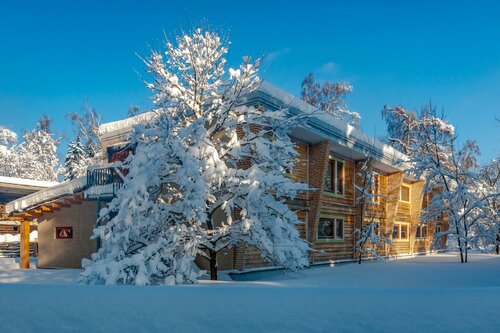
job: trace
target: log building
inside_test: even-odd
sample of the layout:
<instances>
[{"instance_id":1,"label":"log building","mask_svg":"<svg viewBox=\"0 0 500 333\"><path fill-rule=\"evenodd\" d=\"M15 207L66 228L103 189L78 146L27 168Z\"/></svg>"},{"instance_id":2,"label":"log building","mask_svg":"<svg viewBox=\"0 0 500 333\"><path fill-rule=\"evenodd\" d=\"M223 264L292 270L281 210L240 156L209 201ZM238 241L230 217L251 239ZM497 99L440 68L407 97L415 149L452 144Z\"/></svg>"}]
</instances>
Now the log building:
<instances>
[{"instance_id":1,"label":"log building","mask_svg":"<svg viewBox=\"0 0 500 333\"><path fill-rule=\"evenodd\" d=\"M422 180L413 178L403 172L406 156L389 146L350 126L331 119L327 116L319 116L310 120L303 126L292 130L291 135L299 155L296 165L290 172L292 179L306 183L317 190L304 192L290 204L304 223L298 227L302 237L307 240L316 251L309 255L312 264L342 260L351 260L356 257L354 231L357 225L369 222L361 220L356 204L356 194L354 184L360 180L357 171L368 156L374 159L374 179L373 192L378 195L369 210L370 221L377 221L378 231L392 238L392 243L383 246L380 250L381 255L390 256L430 252L435 232L444 231L445 218L438 220L432 225L420 225L420 215L424 199ZM97 213L114 195L121 184L111 163L122 160L134 150L129 144L129 139L135 125L148 120L155 115L147 113L141 115L102 125L100 129L104 160L103 165L89 168L88 175L13 201L7 205L8 214L26 222L37 221L39 233L39 267L80 267L82 258L89 258L99 245L96 241L90 240L91 232L95 225ZM287 108L294 114L314 111L313 107L283 90L264 82L259 89L247 96L245 104L272 110ZM238 247L219 254L219 268L241 270L272 265L263 261L258 250L247 247ZM205 266L205 262L199 261L200 266ZM438 244L444 247L445 242Z\"/></svg>"}]
</instances>

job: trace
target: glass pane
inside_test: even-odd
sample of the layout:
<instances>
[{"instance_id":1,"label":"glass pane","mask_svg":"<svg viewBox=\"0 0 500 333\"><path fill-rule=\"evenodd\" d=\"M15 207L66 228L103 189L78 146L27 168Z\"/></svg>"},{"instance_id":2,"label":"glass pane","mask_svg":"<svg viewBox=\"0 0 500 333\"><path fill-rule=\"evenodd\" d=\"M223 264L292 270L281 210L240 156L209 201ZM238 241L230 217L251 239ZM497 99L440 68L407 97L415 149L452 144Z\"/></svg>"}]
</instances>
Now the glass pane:
<instances>
[{"instance_id":1,"label":"glass pane","mask_svg":"<svg viewBox=\"0 0 500 333\"><path fill-rule=\"evenodd\" d=\"M400 196L400 200L403 201L409 201L410 199L410 188L406 186L402 186L401 189Z\"/></svg>"},{"instance_id":2,"label":"glass pane","mask_svg":"<svg viewBox=\"0 0 500 333\"><path fill-rule=\"evenodd\" d=\"M318 228L318 239L333 239L333 220L322 219L319 221Z\"/></svg>"},{"instance_id":3,"label":"glass pane","mask_svg":"<svg viewBox=\"0 0 500 333\"><path fill-rule=\"evenodd\" d=\"M401 239L406 239L407 237L407 228L409 228L405 225L401 225Z\"/></svg>"},{"instance_id":4,"label":"glass pane","mask_svg":"<svg viewBox=\"0 0 500 333\"><path fill-rule=\"evenodd\" d=\"M324 183L324 189L328 191L333 191L333 180L332 176L333 172L333 161L330 161L330 162L327 167L326 175Z\"/></svg>"},{"instance_id":5,"label":"glass pane","mask_svg":"<svg viewBox=\"0 0 500 333\"><path fill-rule=\"evenodd\" d=\"M416 232L416 238L420 238L421 236L421 227L419 227L421 226L417 227Z\"/></svg>"},{"instance_id":6,"label":"glass pane","mask_svg":"<svg viewBox=\"0 0 500 333\"><path fill-rule=\"evenodd\" d=\"M343 194L344 183L343 167L343 163L339 162L337 162L336 175L337 180L336 181L336 193L339 194Z\"/></svg>"},{"instance_id":7,"label":"glass pane","mask_svg":"<svg viewBox=\"0 0 500 333\"><path fill-rule=\"evenodd\" d=\"M343 225L344 221L340 219L338 219L336 220L335 237L337 239L343 239Z\"/></svg>"},{"instance_id":8,"label":"glass pane","mask_svg":"<svg viewBox=\"0 0 500 333\"><path fill-rule=\"evenodd\" d=\"M394 239L398 239L399 237L399 225L394 225L393 229L392 238Z\"/></svg>"}]
</instances>

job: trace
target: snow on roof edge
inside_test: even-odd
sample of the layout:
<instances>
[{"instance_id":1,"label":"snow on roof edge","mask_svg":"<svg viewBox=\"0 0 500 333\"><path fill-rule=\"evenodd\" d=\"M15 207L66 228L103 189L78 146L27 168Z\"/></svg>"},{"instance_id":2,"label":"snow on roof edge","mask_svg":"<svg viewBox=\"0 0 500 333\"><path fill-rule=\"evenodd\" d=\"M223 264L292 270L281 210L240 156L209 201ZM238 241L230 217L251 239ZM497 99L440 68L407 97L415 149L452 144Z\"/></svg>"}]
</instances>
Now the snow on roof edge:
<instances>
[{"instance_id":1,"label":"snow on roof edge","mask_svg":"<svg viewBox=\"0 0 500 333\"><path fill-rule=\"evenodd\" d=\"M0 176L0 183L12 184L17 185L23 185L35 187L46 188L54 186L59 184L59 182L53 181L44 181L29 179L13 177Z\"/></svg>"},{"instance_id":2,"label":"snow on roof edge","mask_svg":"<svg viewBox=\"0 0 500 333\"><path fill-rule=\"evenodd\" d=\"M345 133L345 137L348 141L354 139L364 144L365 148L374 147L384 157L388 158L394 162L399 161L407 161L410 159L406 155L394 148L369 135L361 130L326 115L316 115L315 119L324 124L335 129L338 133ZM316 108L290 93L266 81L262 81L257 91L265 94L281 102L286 106L295 108L302 112L315 112ZM131 131L134 126L154 118L157 114L152 111L150 111L139 115L108 123L102 124L99 128L99 135L103 138L124 134Z\"/></svg>"},{"instance_id":3,"label":"snow on roof edge","mask_svg":"<svg viewBox=\"0 0 500 333\"><path fill-rule=\"evenodd\" d=\"M12 201L5 206L6 213L10 214L23 211L62 197L73 194L84 189L87 184L87 177L83 176L72 180L57 184L57 185L44 189Z\"/></svg>"},{"instance_id":4,"label":"snow on roof edge","mask_svg":"<svg viewBox=\"0 0 500 333\"><path fill-rule=\"evenodd\" d=\"M340 131L341 132L346 133L346 139L350 139L347 136L356 138L366 144L371 145L380 150L384 156L392 155L391 158L396 157L404 161L409 160L408 156L399 151L393 147L384 143L376 138L371 136L359 129L335 119L326 114L314 116L315 119ZM284 103L285 105L293 107L303 112L312 112L316 111L316 108L288 92L266 81L263 81L257 90L268 95Z\"/></svg>"},{"instance_id":5,"label":"snow on roof edge","mask_svg":"<svg viewBox=\"0 0 500 333\"><path fill-rule=\"evenodd\" d=\"M155 118L158 115L152 111L149 111L144 113L134 116L112 122L106 123L100 125L98 133L101 138L105 138L125 133L131 130L135 126L141 123Z\"/></svg>"}]
</instances>

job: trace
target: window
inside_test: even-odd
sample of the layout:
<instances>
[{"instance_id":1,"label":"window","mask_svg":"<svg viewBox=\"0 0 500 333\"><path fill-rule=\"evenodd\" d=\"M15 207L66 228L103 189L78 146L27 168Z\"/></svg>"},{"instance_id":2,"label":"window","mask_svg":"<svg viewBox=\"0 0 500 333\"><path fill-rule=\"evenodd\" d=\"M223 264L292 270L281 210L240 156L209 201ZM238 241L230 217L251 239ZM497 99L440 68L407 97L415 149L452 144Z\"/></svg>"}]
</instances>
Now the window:
<instances>
[{"instance_id":1,"label":"window","mask_svg":"<svg viewBox=\"0 0 500 333\"><path fill-rule=\"evenodd\" d=\"M409 225L408 223L394 223L392 235L392 239L395 240L401 240L405 241L409 239L408 235Z\"/></svg>"},{"instance_id":2,"label":"window","mask_svg":"<svg viewBox=\"0 0 500 333\"><path fill-rule=\"evenodd\" d=\"M326 178L325 177L324 188L325 190L340 195L344 195L345 181L344 172L345 174L344 162L333 159L330 159L329 161Z\"/></svg>"},{"instance_id":3,"label":"window","mask_svg":"<svg viewBox=\"0 0 500 333\"><path fill-rule=\"evenodd\" d=\"M406 185L402 185L400 191L400 201L406 202L410 202L410 187Z\"/></svg>"},{"instance_id":4,"label":"window","mask_svg":"<svg viewBox=\"0 0 500 333\"><path fill-rule=\"evenodd\" d=\"M372 223L373 225L373 231L375 235L379 235L380 229L380 219L378 218L373 218L371 219L365 218L365 223L366 227L369 227Z\"/></svg>"},{"instance_id":5,"label":"window","mask_svg":"<svg viewBox=\"0 0 500 333\"><path fill-rule=\"evenodd\" d=\"M375 194L373 197L373 202L375 203L379 203L380 201L380 195L378 194L381 194L380 189L380 174L376 173L378 172L374 172L372 173L371 182L370 194Z\"/></svg>"},{"instance_id":6,"label":"window","mask_svg":"<svg viewBox=\"0 0 500 333\"><path fill-rule=\"evenodd\" d=\"M434 233L436 234L442 232L442 227L440 226L435 226L434 229Z\"/></svg>"},{"instance_id":7,"label":"window","mask_svg":"<svg viewBox=\"0 0 500 333\"><path fill-rule=\"evenodd\" d=\"M426 238L427 236L427 225L421 225L417 227L416 232L416 238Z\"/></svg>"},{"instance_id":8,"label":"window","mask_svg":"<svg viewBox=\"0 0 500 333\"><path fill-rule=\"evenodd\" d=\"M317 239L318 241L339 240L344 240L344 219L340 218L321 218L318 225Z\"/></svg>"}]
</instances>

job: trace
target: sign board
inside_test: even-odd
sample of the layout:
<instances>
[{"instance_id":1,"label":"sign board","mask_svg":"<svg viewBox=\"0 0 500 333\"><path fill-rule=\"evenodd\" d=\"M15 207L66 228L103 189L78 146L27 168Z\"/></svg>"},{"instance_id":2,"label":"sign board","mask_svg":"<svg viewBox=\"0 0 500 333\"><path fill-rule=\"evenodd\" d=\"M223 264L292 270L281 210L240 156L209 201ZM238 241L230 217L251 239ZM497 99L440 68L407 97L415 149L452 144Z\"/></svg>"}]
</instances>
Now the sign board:
<instances>
[{"instance_id":1,"label":"sign board","mask_svg":"<svg viewBox=\"0 0 500 333\"><path fill-rule=\"evenodd\" d=\"M56 227L55 229L55 233L56 239L72 239L73 237L73 227Z\"/></svg>"}]
</instances>

